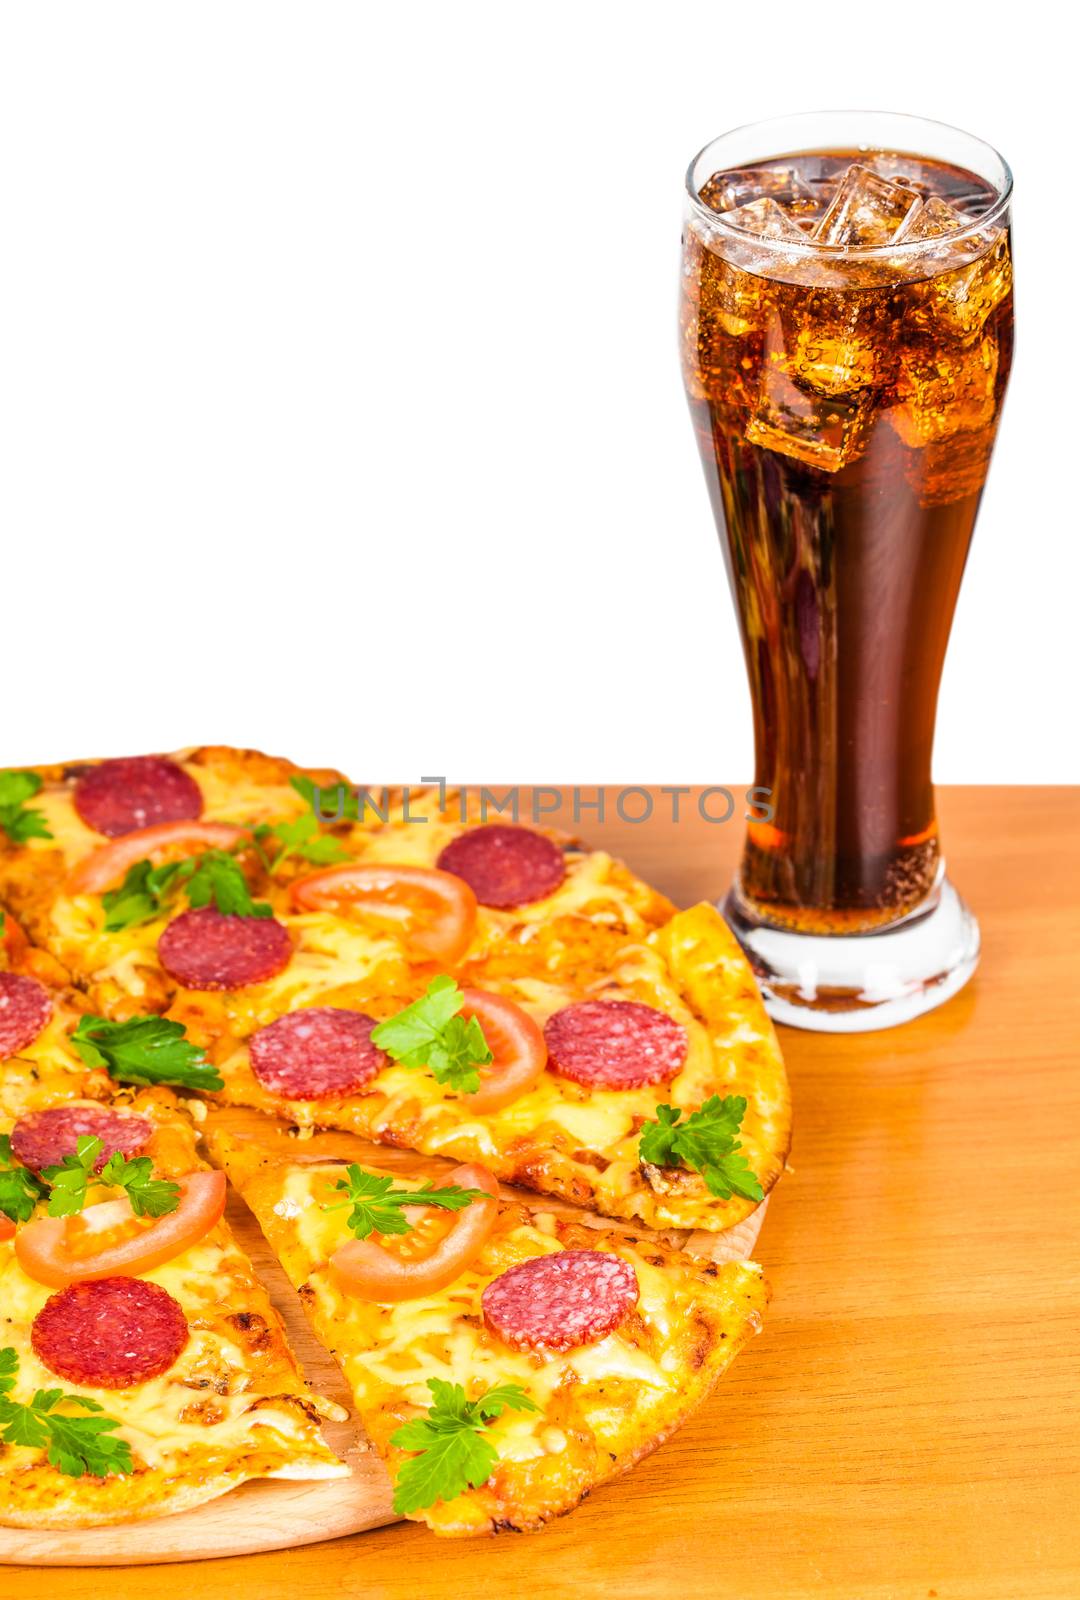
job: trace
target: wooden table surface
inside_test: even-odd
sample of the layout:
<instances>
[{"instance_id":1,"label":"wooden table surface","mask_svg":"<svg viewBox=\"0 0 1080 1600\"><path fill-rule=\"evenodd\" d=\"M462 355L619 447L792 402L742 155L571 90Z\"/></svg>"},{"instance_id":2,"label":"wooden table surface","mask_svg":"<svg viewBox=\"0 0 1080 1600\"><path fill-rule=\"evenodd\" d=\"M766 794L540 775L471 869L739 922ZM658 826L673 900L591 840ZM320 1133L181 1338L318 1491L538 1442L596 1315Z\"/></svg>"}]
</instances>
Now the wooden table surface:
<instances>
[{"instance_id":1,"label":"wooden table surface","mask_svg":"<svg viewBox=\"0 0 1080 1600\"><path fill-rule=\"evenodd\" d=\"M767 1326L698 1416L648 1462L539 1535L449 1543L407 1524L289 1552L155 1569L0 1571L0 1593L40 1600L83 1579L117 1600L135 1600L163 1584L205 1600L336 1600L345 1596L464 1600L477 1596L723 1596L727 1600L835 1595L846 1600L1077 1600L1080 1595L1080 1159L1080 789L945 789L940 807L951 872L982 921L984 960L972 985L945 1008L896 1031L844 1038L781 1030L796 1105L792 1170L776 1192L758 1251L775 1290ZM583 828L592 840L613 849L683 905L725 888L741 831L691 818Z\"/></svg>"}]
</instances>

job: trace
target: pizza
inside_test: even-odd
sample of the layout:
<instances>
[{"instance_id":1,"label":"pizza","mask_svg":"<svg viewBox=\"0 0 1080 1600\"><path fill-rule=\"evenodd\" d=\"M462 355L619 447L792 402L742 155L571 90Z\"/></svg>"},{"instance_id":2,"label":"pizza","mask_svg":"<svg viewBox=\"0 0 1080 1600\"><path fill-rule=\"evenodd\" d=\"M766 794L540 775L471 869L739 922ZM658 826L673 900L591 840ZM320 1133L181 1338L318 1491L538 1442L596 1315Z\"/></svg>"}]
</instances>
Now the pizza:
<instances>
[{"instance_id":1,"label":"pizza","mask_svg":"<svg viewBox=\"0 0 1080 1600\"><path fill-rule=\"evenodd\" d=\"M320 1402L309 1393L268 1297L223 1219L226 1180L197 1157L193 1127L170 1091L118 1091L109 1104L70 1097L0 1121L0 1373L0 1523L47 1528L78 1527L154 1516L198 1505L249 1479L346 1477L348 1471L319 1436Z\"/></svg>"},{"instance_id":2,"label":"pizza","mask_svg":"<svg viewBox=\"0 0 1080 1600\"><path fill-rule=\"evenodd\" d=\"M780 1050L745 959L719 914L706 904L681 913L604 852L535 828L475 820L465 797L431 791L418 803L389 798L379 816L346 815L323 827L311 805L311 788L336 780L252 753L216 750L39 771L29 806L50 838L31 835L0 853L0 897L85 996L89 1011L115 1024L155 1014L180 1025L213 1065L224 1100L282 1114L300 1126L340 1127L395 1145L483 1161L502 1179L655 1227L728 1229L753 1211L783 1171L790 1135L790 1103ZM451 1029L475 1019L493 1057L471 1071L428 1071L412 1052L383 1045L404 1012L419 1026L446 1007L425 997L451 977L459 999Z\"/></svg>"},{"instance_id":3,"label":"pizza","mask_svg":"<svg viewBox=\"0 0 1080 1600\"><path fill-rule=\"evenodd\" d=\"M326 1407L307 1392L271 1302L220 1216L229 1176L248 1200L328 1347L346 1367L361 1422L395 1478L398 1509L447 1534L536 1527L657 1445L701 1400L761 1319L766 1288L746 1254L789 1149L790 1103L781 1053L742 952L712 905L679 910L610 855L552 829L486 818L482 794L386 791L368 808L338 773L221 746L0 773L0 1523L63 1527L156 1515L199 1503L248 1478L345 1473L317 1430ZM246 1142L227 1135L228 1116L252 1116L262 1132Z\"/></svg>"},{"instance_id":4,"label":"pizza","mask_svg":"<svg viewBox=\"0 0 1080 1600\"><path fill-rule=\"evenodd\" d=\"M375 1166L305 1152L294 1140L258 1141L210 1131L210 1149L252 1209L305 1306L317 1335L345 1370L363 1426L394 1477L394 1508L445 1536L531 1530L560 1514L659 1445L703 1400L744 1343L759 1329L767 1295L760 1268L749 1261L718 1263L690 1256L640 1229L591 1227L563 1212L506 1201L483 1167L469 1162L434 1177L421 1165L405 1179ZM415 1231L435 1226L424 1254L408 1254L399 1236L376 1240L363 1227L393 1202ZM454 1214L436 1212L430 1199L455 1188L476 1198Z\"/></svg>"}]
</instances>

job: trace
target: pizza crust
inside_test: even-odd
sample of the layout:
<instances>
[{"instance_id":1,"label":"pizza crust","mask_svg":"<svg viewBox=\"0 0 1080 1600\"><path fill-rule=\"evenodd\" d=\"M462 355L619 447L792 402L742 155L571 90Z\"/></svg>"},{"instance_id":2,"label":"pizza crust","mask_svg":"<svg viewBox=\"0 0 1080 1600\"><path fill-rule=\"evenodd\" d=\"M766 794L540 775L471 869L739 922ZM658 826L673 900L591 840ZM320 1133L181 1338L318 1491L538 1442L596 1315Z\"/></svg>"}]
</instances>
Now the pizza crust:
<instances>
[{"instance_id":1,"label":"pizza crust","mask_svg":"<svg viewBox=\"0 0 1080 1600\"><path fill-rule=\"evenodd\" d=\"M321 1480L348 1476L348 1467L325 1460L321 1452L308 1457L297 1455L275 1467L280 1455L255 1452L225 1468L209 1465L203 1470L193 1461L179 1480L170 1472L157 1469L109 1479L66 1478L45 1463L24 1470L7 1479L0 1478L0 1526L61 1530L142 1521L186 1511L218 1498L244 1482L259 1479Z\"/></svg>"}]
</instances>

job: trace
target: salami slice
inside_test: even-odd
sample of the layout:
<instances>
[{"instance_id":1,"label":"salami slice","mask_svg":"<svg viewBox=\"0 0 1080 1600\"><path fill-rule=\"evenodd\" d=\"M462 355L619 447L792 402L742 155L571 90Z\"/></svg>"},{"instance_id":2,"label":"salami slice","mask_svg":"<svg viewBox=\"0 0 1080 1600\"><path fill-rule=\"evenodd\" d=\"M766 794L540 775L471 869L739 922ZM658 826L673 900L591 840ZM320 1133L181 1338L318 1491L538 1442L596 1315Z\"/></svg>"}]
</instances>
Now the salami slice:
<instances>
[{"instance_id":1,"label":"salami slice","mask_svg":"<svg viewBox=\"0 0 1080 1600\"><path fill-rule=\"evenodd\" d=\"M158 941L158 954L167 972L184 987L196 990L232 990L265 981L283 970L291 957L292 945L287 929L274 918L242 917L207 907L182 913L169 924Z\"/></svg>"},{"instance_id":2,"label":"salami slice","mask_svg":"<svg viewBox=\"0 0 1080 1600\"><path fill-rule=\"evenodd\" d=\"M483 1291L481 1303L487 1325L506 1345L518 1350L558 1352L598 1342L617 1328L637 1303L640 1289L634 1267L612 1252L588 1250L567 1250L522 1261L492 1281Z\"/></svg>"},{"instance_id":3,"label":"salami slice","mask_svg":"<svg viewBox=\"0 0 1080 1600\"><path fill-rule=\"evenodd\" d=\"M511 908L541 899L555 891L564 881L566 870L563 854L549 838L523 827L492 824L471 829L451 841L438 856L437 867L455 875L469 884L481 904L495 908Z\"/></svg>"},{"instance_id":4,"label":"salami slice","mask_svg":"<svg viewBox=\"0 0 1080 1600\"><path fill-rule=\"evenodd\" d=\"M115 1111L99 1105L83 1103L60 1106L29 1113L19 1118L11 1132L11 1146L14 1155L22 1164L37 1171L62 1164L65 1156L76 1154L78 1138L87 1136L101 1139L103 1148L94 1168L100 1172L111 1155L118 1151L127 1159L141 1151L153 1136L153 1127L147 1118L137 1114Z\"/></svg>"},{"instance_id":5,"label":"salami slice","mask_svg":"<svg viewBox=\"0 0 1080 1600\"><path fill-rule=\"evenodd\" d=\"M180 1305L163 1287L139 1278L120 1276L83 1281L67 1287L49 1297L31 1326L31 1344L36 1355L49 1370L67 1382L111 1389L129 1388L161 1375L173 1365L188 1342L188 1325Z\"/></svg>"},{"instance_id":6,"label":"salami slice","mask_svg":"<svg viewBox=\"0 0 1080 1600\"><path fill-rule=\"evenodd\" d=\"M312 1100L346 1096L364 1087L385 1065L386 1057L369 1039L376 1020L362 1012L332 1007L312 1007L291 1012L253 1034L250 1043L250 1062L254 1075L266 1090L290 1100Z\"/></svg>"},{"instance_id":7,"label":"salami slice","mask_svg":"<svg viewBox=\"0 0 1080 1600\"><path fill-rule=\"evenodd\" d=\"M573 1004L551 1015L544 1029L552 1070L585 1086L603 1089L628 1089L669 1081L681 1070L688 1050L688 1038L684 1028L664 1012L639 1002L594 1000Z\"/></svg>"},{"instance_id":8,"label":"salami slice","mask_svg":"<svg viewBox=\"0 0 1080 1600\"><path fill-rule=\"evenodd\" d=\"M198 819L203 811L203 796L196 781L176 763L163 757L148 756L110 760L86 769L77 781L74 793L75 809L87 826L110 838L116 837L160 823Z\"/></svg>"},{"instance_id":9,"label":"salami slice","mask_svg":"<svg viewBox=\"0 0 1080 1600\"><path fill-rule=\"evenodd\" d=\"M5 1059L16 1054L35 1040L51 1019L53 1008L52 1001L45 987L33 977L4 971L0 973L0 1059Z\"/></svg>"}]
</instances>

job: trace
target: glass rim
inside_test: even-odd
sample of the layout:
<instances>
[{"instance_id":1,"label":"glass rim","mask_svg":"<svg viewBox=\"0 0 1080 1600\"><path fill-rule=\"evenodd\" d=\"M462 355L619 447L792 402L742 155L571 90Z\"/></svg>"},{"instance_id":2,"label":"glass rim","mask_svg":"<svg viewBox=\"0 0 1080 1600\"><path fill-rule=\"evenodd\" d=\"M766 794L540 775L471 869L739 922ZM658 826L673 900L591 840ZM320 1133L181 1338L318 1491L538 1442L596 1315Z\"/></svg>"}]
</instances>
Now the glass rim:
<instances>
[{"instance_id":1,"label":"glass rim","mask_svg":"<svg viewBox=\"0 0 1080 1600\"><path fill-rule=\"evenodd\" d=\"M996 147L954 125L909 113L872 110L832 110L791 113L739 125L710 139L693 157L686 171L685 185L691 211L711 229L736 243L781 256L805 258L813 256L849 260L912 258L929 250L944 237L951 244L960 243L998 224L1009 208L1013 189L1013 173L1007 161ZM804 240L777 239L751 233L724 220L730 214L714 210L701 200L694 177L696 167L707 151L724 140L774 124L829 117L866 118L888 117L904 123L942 129L978 144L1001 165L1002 179L997 197L988 210L964 228L944 236L856 247L819 241L807 236ZM919 158L918 149L895 152ZM777 156L800 153L794 150L777 152Z\"/></svg>"}]
</instances>

